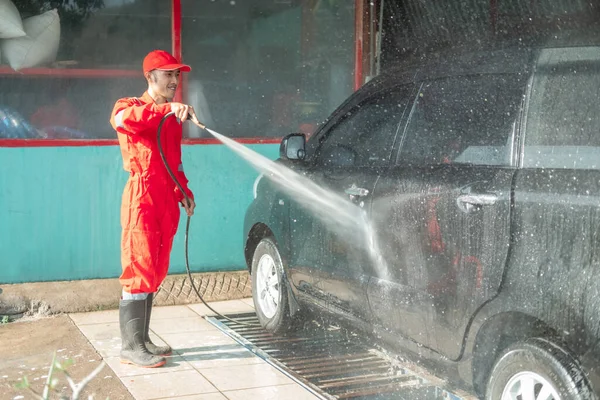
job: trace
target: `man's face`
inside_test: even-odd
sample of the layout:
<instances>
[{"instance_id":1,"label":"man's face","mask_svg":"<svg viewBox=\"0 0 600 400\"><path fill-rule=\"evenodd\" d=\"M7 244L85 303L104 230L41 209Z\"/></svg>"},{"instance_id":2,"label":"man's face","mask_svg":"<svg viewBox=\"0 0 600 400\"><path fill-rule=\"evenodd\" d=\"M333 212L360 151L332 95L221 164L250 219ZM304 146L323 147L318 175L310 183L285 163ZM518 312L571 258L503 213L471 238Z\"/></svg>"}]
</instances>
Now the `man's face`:
<instances>
[{"instance_id":1,"label":"man's face","mask_svg":"<svg viewBox=\"0 0 600 400\"><path fill-rule=\"evenodd\" d=\"M153 71L149 72L148 81L150 87L154 93L161 96L170 101L174 98L175 94L179 81L180 74L180 70L172 70L168 71L158 70Z\"/></svg>"}]
</instances>

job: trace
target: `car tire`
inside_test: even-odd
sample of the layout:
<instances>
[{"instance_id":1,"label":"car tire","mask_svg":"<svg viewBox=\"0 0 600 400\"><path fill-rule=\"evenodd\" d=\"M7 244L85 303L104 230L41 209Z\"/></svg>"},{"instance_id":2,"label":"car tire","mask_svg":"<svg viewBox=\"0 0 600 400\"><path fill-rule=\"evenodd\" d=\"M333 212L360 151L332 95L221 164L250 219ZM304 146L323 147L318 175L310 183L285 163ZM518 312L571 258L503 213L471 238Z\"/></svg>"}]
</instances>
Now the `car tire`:
<instances>
[{"instance_id":1,"label":"car tire","mask_svg":"<svg viewBox=\"0 0 600 400\"><path fill-rule=\"evenodd\" d=\"M550 340L543 338L532 338L514 344L504 351L497 360L491 372L486 391L486 400L538 399L551 400L587 400L593 398L584 374L575 358L562 348ZM543 390L547 395L542 394Z\"/></svg>"},{"instance_id":2,"label":"car tire","mask_svg":"<svg viewBox=\"0 0 600 400\"><path fill-rule=\"evenodd\" d=\"M291 329L295 326L293 319L290 315L287 282L284 274L283 263L279 251L273 238L269 237L261 240L255 250L252 262L252 285L253 301L255 306L255 310L260 323L265 329L273 333L280 333L285 332Z\"/></svg>"}]
</instances>

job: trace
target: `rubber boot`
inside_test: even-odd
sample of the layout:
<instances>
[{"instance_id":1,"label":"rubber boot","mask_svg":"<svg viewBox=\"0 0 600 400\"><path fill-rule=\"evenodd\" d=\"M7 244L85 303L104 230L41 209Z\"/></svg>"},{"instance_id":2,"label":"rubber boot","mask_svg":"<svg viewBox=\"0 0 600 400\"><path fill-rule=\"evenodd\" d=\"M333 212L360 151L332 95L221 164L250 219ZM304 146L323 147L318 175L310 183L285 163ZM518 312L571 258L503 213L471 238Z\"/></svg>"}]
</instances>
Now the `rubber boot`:
<instances>
[{"instance_id":1,"label":"rubber boot","mask_svg":"<svg viewBox=\"0 0 600 400\"><path fill-rule=\"evenodd\" d=\"M152 343L149 334L149 328L151 316L153 299L153 293L150 293L146 300L146 320L144 334L144 338L146 347L151 354L157 355L168 356L172 354L172 350L170 346L167 345L163 346L158 346Z\"/></svg>"},{"instance_id":2,"label":"rubber boot","mask_svg":"<svg viewBox=\"0 0 600 400\"><path fill-rule=\"evenodd\" d=\"M131 364L142 367L150 368L159 367L167 363L164 357L157 356L149 352L144 343L144 332L146 324L146 300L120 300L120 306L119 313L122 342L122 348L120 354L122 363Z\"/></svg>"}]
</instances>

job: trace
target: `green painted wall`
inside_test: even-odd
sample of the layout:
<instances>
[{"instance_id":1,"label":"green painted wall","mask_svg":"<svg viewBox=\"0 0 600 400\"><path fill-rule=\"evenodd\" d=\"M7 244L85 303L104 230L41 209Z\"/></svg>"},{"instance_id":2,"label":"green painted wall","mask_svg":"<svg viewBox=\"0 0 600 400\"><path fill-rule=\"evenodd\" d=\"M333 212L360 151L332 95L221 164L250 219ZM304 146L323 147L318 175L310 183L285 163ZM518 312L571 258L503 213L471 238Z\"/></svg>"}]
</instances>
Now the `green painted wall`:
<instances>
[{"instance_id":1,"label":"green painted wall","mask_svg":"<svg viewBox=\"0 0 600 400\"><path fill-rule=\"evenodd\" d=\"M12 283L118 277L120 273L120 204L122 191L128 176L123 169L118 146L101 146L97 147L46 147L0 148L0 283ZM197 210L192 218L190 237L190 263L194 272L233 270L244 269L242 229L245 210L252 200L252 189L257 172L224 145L189 145L183 147L183 160L190 187L196 196ZM174 243L170 273L185 273L184 254L183 256L185 220L182 215L179 231ZM278 145L249 145L252 149L272 159L278 156Z\"/></svg>"}]
</instances>

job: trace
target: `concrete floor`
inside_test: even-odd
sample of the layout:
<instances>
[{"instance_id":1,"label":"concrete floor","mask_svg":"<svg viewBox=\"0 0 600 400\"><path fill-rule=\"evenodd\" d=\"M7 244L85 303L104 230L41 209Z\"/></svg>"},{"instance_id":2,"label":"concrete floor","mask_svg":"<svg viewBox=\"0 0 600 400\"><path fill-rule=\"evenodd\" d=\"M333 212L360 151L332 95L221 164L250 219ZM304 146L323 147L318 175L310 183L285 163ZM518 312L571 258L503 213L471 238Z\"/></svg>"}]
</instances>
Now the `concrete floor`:
<instances>
[{"instance_id":1,"label":"concrete floor","mask_svg":"<svg viewBox=\"0 0 600 400\"><path fill-rule=\"evenodd\" d=\"M302 400L316 399L314 395L272 366L239 344L208 322L202 317L213 314L203 303L183 306L170 306L154 307L150 326L153 343L170 345L175 351L162 368L145 369L119 363L120 337L117 310L69 314L71 319L133 396L136 400L157 399L217 400L252 400L257 399ZM209 303L211 307L223 314L253 311L252 298Z\"/></svg>"}]
</instances>

